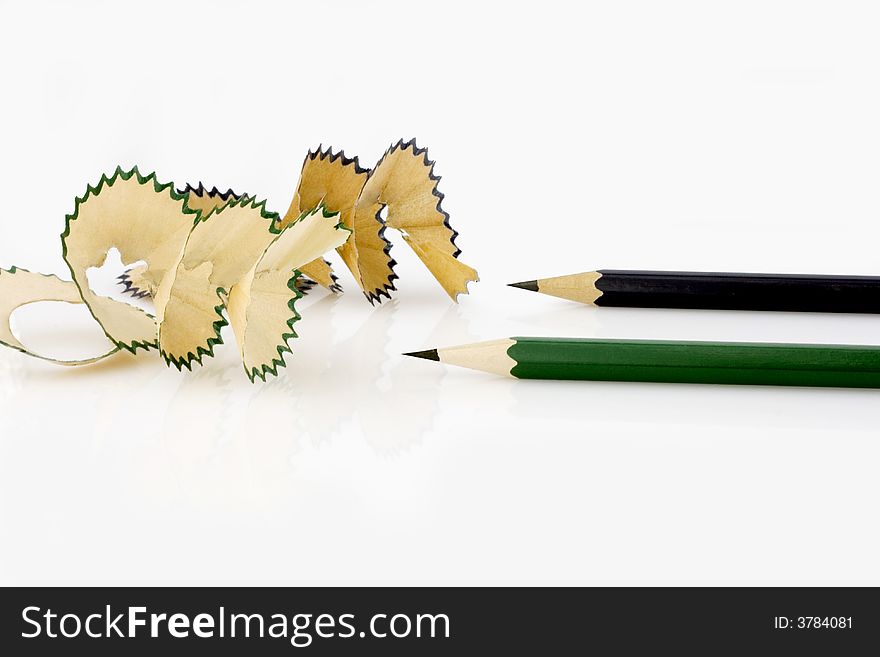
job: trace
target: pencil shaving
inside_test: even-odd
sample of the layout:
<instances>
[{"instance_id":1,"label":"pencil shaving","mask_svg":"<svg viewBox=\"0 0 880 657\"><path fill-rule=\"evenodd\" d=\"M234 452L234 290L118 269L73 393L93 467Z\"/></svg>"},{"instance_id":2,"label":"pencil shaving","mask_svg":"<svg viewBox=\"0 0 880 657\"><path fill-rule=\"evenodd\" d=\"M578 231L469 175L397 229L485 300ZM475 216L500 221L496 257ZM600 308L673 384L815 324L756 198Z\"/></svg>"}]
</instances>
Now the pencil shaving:
<instances>
[{"instance_id":1,"label":"pencil shaving","mask_svg":"<svg viewBox=\"0 0 880 657\"><path fill-rule=\"evenodd\" d=\"M304 211L322 204L330 210L339 213L341 222L352 229L355 234L364 234L364 240L370 231L379 233L381 226L376 219L357 226L354 221L354 206L370 172L360 166L357 158L347 158L342 151L334 154L330 148L323 150L319 147L316 151L310 151L304 161L298 185L289 209L282 220L282 226L294 220ZM302 268L303 273L330 289L338 289L337 280L327 262L320 258ZM357 265L356 242L352 239L336 250L355 278L359 286L363 287Z\"/></svg>"},{"instance_id":2,"label":"pencil shaving","mask_svg":"<svg viewBox=\"0 0 880 657\"><path fill-rule=\"evenodd\" d=\"M168 365L190 369L222 342L220 328L231 323L244 369L252 381L276 374L284 362L299 314L293 304L315 283L339 292L338 280L323 255L335 248L371 302L394 289L395 274L385 227L396 228L451 297L467 292L467 282L477 279L475 270L457 261L456 232L450 228L427 151L402 140L389 149L372 172L340 152L319 149L308 154L292 203L283 218L249 195L188 185L180 191L136 170L117 170L79 197L62 233L63 256L71 272L72 282L15 268L0 273L0 343L30 355L67 366L93 363L124 349L132 353L157 347ZM112 351L89 359L61 361L28 350L12 332L9 320L16 308L40 301L84 303L114 346ZM126 297L153 300L155 316L136 306L95 292L89 284L88 271L103 266L112 248L129 267L117 278Z\"/></svg>"},{"instance_id":3,"label":"pencil shaving","mask_svg":"<svg viewBox=\"0 0 880 657\"><path fill-rule=\"evenodd\" d=\"M427 149L420 150L413 140L407 142L400 141L391 147L369 175L356 205L354 222L355 228L354 239L362 288L369 298L377 301L380 295L389 296L389 291L394 289L394 262L385 248L381 258L375 240L365 243L359 227L372 217L379 221L381 212L387 212L385 226L398 230L406 241L452 299L456 300L458 295L467 293L467 283L478 280L477 272L457 259L460 251L455 244L456 233L449 224L449 215L440 207L444 196L436 189L439 178L433 174L434 163L427 158ZM381 229L378 236L387 244Z\"/></svg>"},{"instance_id":4,"label":"pencil shaving","mask_svg":"<svg viewBox=\"0 0 880 657\"><path fill-rule=\"evenodd\" d=\"M295 222L281 229L281 233L266 249L241 282L234 286L229 296L228 305L230 320L239 345L242 361L250 378L261 377L264 381L267 374L277 375L277 367L284 364L283 355L290 350L287 344L288 339L296 336L292 326L300 317L293 304L301 295L296 286L299 268L329 250L340 247L349 237L350 231L339 222L338 214L328 212L322 205L314 210L306 213ZM277 301L285 296L289 297L286 306ZM291 265L295 271L291 276Z\"/></svg>"},{"instance_id":5,"label":"pencil shaving","mask_svg":"<svg viewBox=\"0 0 880 657\"><path fill-rule=\"evenodd\" d=\"M9 270L0 269L0 343L28 355L60 365L71 366L86 365L100 361L118 352L119 346L98 356L76 360L61 360L37 353L29 349L14 335L10 321L15 310L29 304L47 301L82 304L83 300L76 285L71 281L62 280L56 276L36 273L19 268L13 267Z\"/></svg>"},{"instance_id":6,"label":"pencil shaving","mask_svg":"<svg viewBox=\"0 0 880 657\"><path fill-rule=\"evenodd\" d=\"M449 223L449 215L440 207L444 195L437 190L439 178L433 174L434 163L428 159L427 150L418 148L414 139L405 143L401 140L389 148L373 170L362 168L357 157L349 158L341 151L335 153L330 149L312 151L305 159L297 191L283 222L289 221L304 210L323 202L331 211L339 212L342 222L352 229L353 237L337 251L363 292L373 302L390 297L390 292L395 290L395 261L390 254L392 244L386 236L386 228L396 229L452 299L467 293L467 283L478 280L477 271L458 260L460 251L455 244L456 232ZM319 283L327 285L318 276L312 275Z\"/></svg>"},{"instance_id":7,"label":"pencil shaving","mask_svg":"<svg viewBox=\"0 0 880 657\"><path fill-rule=\"evenodd\" d=\"M133 352L157 346L157 326L155 318L139 308L96 293L90 287L87 275L89 269L102 266L111 247L117 249L124 264L143 261L148 265L138 274L153 289L157 289L165 275L177 265L190 232L199 213L187 207L185 197L175 192L171 184L159 185L153 173L143 178L136 168L126 172L118 168L112 177L103 176L96 187L89 187L83 197L76 200L74 213L67 217L65 230L62 235L63 255L83 300L110 340L119 347Z\"/></svg>"}]
</instances>

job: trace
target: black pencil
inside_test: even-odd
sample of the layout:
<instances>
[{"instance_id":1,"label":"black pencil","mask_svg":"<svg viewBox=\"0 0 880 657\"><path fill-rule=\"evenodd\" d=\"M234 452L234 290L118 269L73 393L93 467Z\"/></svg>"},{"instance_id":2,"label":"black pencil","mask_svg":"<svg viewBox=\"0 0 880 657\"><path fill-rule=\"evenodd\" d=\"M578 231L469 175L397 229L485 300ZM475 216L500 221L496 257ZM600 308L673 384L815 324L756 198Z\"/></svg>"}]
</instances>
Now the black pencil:
<instances>
[{"instance_id":1,"label":"black pencil","mask_svg":"<svg viewBox=\"0 0 880 657\"><path fill-rule=\"evenodd\" d=\"M515 283L511 286L597 306L620 307L782 311L844 313L880 313L880 277L862 276L656 271L599 270L577 274Z\"/></svg>"}]
</instances>

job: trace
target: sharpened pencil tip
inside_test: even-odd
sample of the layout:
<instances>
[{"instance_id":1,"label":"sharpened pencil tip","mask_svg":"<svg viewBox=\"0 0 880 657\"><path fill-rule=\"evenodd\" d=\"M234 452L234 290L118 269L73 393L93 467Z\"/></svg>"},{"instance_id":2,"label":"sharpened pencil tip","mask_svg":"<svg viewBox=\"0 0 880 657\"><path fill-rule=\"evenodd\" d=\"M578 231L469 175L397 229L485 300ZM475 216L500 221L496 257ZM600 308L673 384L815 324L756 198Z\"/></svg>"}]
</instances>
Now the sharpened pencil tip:
<instances>
[{"instance_id":1,"label":"sharpened pencil tip","mask_svg":"<svg viewBox=\"0 0 880 657\"><path fill-rule=\"evenodd\" d=\"M421 351L405 353L402 355L408 356L430 360L439 361L439 355L437 349L430 349Z\"/></svg>"},{"instance_id":2,"label":"sharpened pencil tip","mask_svg":"<svg viewBox=\"0 0 880 657\"><path fill-rule=\"evenodd\" d=\"M527 290L537 292L539 291L537 279L536 280L528 281L508 284L508 286Z\"/></svg>"}]
</instances>

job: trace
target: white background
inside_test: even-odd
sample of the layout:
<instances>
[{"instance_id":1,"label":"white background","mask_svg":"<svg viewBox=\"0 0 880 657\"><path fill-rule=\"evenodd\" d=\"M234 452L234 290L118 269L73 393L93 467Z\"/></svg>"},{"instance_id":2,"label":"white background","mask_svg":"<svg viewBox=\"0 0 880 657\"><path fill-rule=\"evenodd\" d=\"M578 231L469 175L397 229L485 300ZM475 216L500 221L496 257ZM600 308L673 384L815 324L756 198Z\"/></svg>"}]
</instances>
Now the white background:
<instances>
[{"instance_id":1,"label":"white background","mask_svg":"<svg viewBox=\"0 0 880 657\"><path fill-rule=\"evenodd\" d=\"M118 164L157 171L161 180L206 183L266 197L272 210L286 211L307 149L332 144L372 165L392 141L414 136L431 150L464 261L477 267L483 280L455 306L395 234L400 280L396 301L372 308L341 269L346 294L336 299L317 290L304 301L288 369L268 384L249 384L231 340L192 375L167 369L154 352L69 371L0 349L0 578L3 584L645 584L878 585L879 392L849 390L513 381L400 357L402 351L517 335L538 335L880 343L880 317L595 309L504 287L506 282L600 268L636 268L880 274L880 16L870 2L528 3L91 3L0 2L0 171L5 199L0 214L0 264L67 275L58 236L76 195ZM22 338L55 354L98 330L77 309L50 307L16 314Z\"/></svg>"}]
</instances>

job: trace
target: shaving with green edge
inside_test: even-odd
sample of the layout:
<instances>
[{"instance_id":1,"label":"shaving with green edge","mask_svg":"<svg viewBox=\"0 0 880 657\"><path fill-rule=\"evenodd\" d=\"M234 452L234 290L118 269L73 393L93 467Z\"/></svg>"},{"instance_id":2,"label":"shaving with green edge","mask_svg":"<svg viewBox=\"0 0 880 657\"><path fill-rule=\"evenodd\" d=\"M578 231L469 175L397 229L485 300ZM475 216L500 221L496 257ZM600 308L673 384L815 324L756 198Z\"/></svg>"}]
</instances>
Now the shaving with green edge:
<instances>
[{"instance_id":1,"label":"shaving with green edge","mask_svg":"<svg viewBox=\"0 0 880 657\"><path fill-rule=\"evenodd\" d=\"M171 183L160 184L155 175L119 168L77 199L61 236L63 256L73 279L68 281L14 267L0 271L0 344L54 363L71 366L97 362L122 351L158 349L166 363L189 370L222 343L220 328L231 323L244 368L251 381L277 375L295 332L292 326L300 317L294 306L304 290L317 283L337 293L341 287L324 255L335 248L371 304L391 295L396 277L385 228L396 228L453 300L467 292L467 283L478 280L476 271L457 260L456 232L450 227L428 153L412 141L393 144L373 170L361 168L358 161L327 149L309 152L291 205L283 218L250 195L189 186L177 191ZM18 307L41 301L58 301L85 305L114 347L106 353L81 360L59 360L31 351L13 334L9 318ZM138 263L118 277L126 293L135 299L150 298L156 310L154 315L133 304L94 292L89 283L88 270L103 266L111 249L116 249L124 263Z\"/></svg>"}]
</instances>

